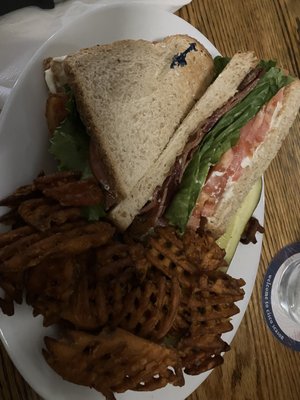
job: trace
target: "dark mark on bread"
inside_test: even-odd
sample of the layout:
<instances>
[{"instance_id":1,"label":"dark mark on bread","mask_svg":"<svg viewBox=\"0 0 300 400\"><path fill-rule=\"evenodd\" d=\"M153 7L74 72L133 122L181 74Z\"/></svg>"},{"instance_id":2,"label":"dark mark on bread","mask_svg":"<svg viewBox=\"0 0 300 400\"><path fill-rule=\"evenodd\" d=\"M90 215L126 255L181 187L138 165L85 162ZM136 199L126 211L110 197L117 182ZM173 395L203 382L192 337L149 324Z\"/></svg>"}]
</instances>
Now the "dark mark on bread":
<instances>
[{"instance_id":1,"label":"dark mark on bread","mask_svg":"<svg viewBox=\"0 0 300 400\"><path fill-rule=\"evenodd\" d=\"M173 58L170 68L174 68L177 66L183 67L183 66L187 65L186 58L187 54L192 51L197 51L196 47L196 43L190 43L190 45L184 52L176 54Z\"/></svg>"}]
</instances>

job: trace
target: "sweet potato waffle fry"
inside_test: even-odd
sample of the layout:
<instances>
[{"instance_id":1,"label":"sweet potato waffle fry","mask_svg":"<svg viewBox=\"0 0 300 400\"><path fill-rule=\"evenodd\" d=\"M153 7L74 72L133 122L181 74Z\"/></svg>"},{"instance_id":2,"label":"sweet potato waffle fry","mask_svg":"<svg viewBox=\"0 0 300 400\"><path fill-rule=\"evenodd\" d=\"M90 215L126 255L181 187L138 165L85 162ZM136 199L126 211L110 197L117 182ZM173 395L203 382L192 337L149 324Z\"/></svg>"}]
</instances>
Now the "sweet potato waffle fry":
<instances>
[{"instance_id":1,"label":"sweet potato waffle fry","mask_svg":"<svg viewBox=\"0 0 300 400\"><path fill-rule=\"evenodd\" d=\"M0 273L0 287L4 292L4 298L0 298L0 308L3 313L10 316L14 314L14 302L21 304L22 300L24 287L23 278L23 272L6 272L4 273Z\"/></svg>"},{"instance_id":2,"label":"sweet potato waffle fry","mask_svg":"<svg viewBox=\"0 0 300 400\"><path fill-rule=\"evenodd\" d=\"M29 200L24 201L18 208L18 215L22 218L24 222L34 227L40 231L45 231L50 229L53 224L61 225L67 221L72 221L81 218L81 212L80 207L74 207L62 208L60 204L52 201L46 198L34 198Z\"/></svg>"},{"instance_id":3,"label":"sweet potato waffle fry","mask_svg":"<svg viewBox=\"0 0 300 400\"><path fill-rule=\"evenodd\" d=\"M96 335L75 331L69 331L60 341L47 337L45 339L46 348L43 352L46 359L50 366L65 379L75 383L92 387L104 394L108 400L115 399L113 392L121 393L127 390L148 391L164 387L167 383L182 386L184 382L181 363L176 351L135 336L121 329L117 329L113 331L103 331Z\"/></svg>"},{"instance_id":4,"label":"sweet potato waffle fry","mask_svg":"<svg viewBox=\"0 0 300 400\"><path fill-rule=\"evenodd\" d=\"M214 270L225 265L224 256L224 251L219 248L213 240L211 236L202 234L198 235L188 231L184 234L182 239L180 239L173 228L169 227L158 228L155 235L149 239L149 243L146 256L150 263L160 270L170 278L175 276L183 287L193 287L195 275L198 275L201 270Z\"/></svg>"},{"instance_id":5,"label":"sweet potato waffle fry","mask_svg":"<svg viewBox=\"0 0 300 400\"><path fill-rule=\"evenodd\" d=\"M103 199L102 191L94 178L89 178L81 181L81 174L76 172L63 171L47 175L41 175L34 180L32 184L26 185L19 188L11 195L5 198L0 201L0 206L4 206L12 208L18 207L21 204L26 200L43 197L50 198L57 201L60 205L75 206L95 205L101 203Z\"/></svg>"},{"instance_id":6,"label":"sweet potato waffle fry","mask_svg":"<svg viewBox=\"0 0 300 400\"><path fill-rule=\"evenodd\" d=\"M61 172L56 172L51 174L47 174L47 175L42 174L36 178L33 182L34 187L38 190L42 192L43 192L44 189L47 189L55 187L65 186L67 184L71 182L77 182L81 178L81 174L79 172L73 171L59 171Z\"/></svg>"},{"instance_id":7,"label":"sweet potato waffle fry","mask_svg":"<svg viewBox=\"0 0 300 400\"><path fill-rule=\"evenodd\" d=\"M98 204L102 203L104 200L104 198L101 190L95 179L87 179L80 181L72 182L68 182L64 185L56 186L43 189L43 193L46 197L54 199L58 201L61 205L66 206L86 206Z\"/></svg>"},{"instance_id":8,"label":"sweet potato waffle fry","mask_svg":"<svg viewBox=\"0 0 300 400\"><path fill-rule=\"evenodd\" d=\"M97 247L106 243L112 236L114 232L114 228L106 222L96 222L87 224L67 230L52 232L44 232L34 233L6 247L0 251L0 271L8 271L15 272L29 268L39 264L44 260L49 257L57 258L63 256L70 256L83 253L93 247ZM22 252L18 251L18 246L22 246Z\"/></svg>"},{"instance_id":9,"label":"sweet potato waffle fry","mask_svg":"<svg viewBox=\"0 0 300 400\"><path fill-rule=\"evenodd\" d=\"M26 291L26 300L28 304L32 305L34 316L42 314L44 318L44 326L48 326L60 321L61 319L62 310L69 301L71 296L74 292L80 265L80 257L76 258L69 257L55 260L55 262L46 260L37 267L27 270L25 283Z\"/></svg>"},{"instance_id":10,"label":"sweet potato waffle fry","mask_svg":"<svg viewBox=\"0 0 300 400\"><path fill-rule=\"evenodd\" d=\"M225 266L224 253L209 234L201 231L196 233L188 231L181 237L172 227L160 227L140 242L126 234L121 236L108 221L89 222L81 217L80 207L98 201L101 196L93 180L81 181L78 173L61 172L56 174L39 176L31 185L24 186L0 203L12 209L0 221L12 224L12 230L0 235L0 286L5 295L0 300L1 310L8 315L14 315L14 302L21 303L24 292L26 302L32 306L34 316L42 314L44 326L56 324L63 328L61 340L46 338L46 349L44 353L47 362L64 378L72 382L93 387L104 394L107 399L114 399L113 393L128 390L154 390L167 384L184 385L183 373L194 375L215 367L223 362L222 353L231 349L220 336L232 329L230 318L240 310L235 303L244 297L243 280L235 279L219 270Z\"/></svg>"},{"instance_id":11,"label":"sweet potato waffle fry","mask_svg":"<svg viewBox=\"0 0 300 400\"><path fill-rule=\"evenodd\" d=\"M191 375L197 375L215 367L223 363L223 358L220 353L230 350L230 346L220 338L220 334L207 334L194 337L192 340L183 338L177 346L177 348L181 356L182 362L184 366L184 373Z\"/></svg>"},{"instance_id":12,"label":"sweet potato waffle fry","mask_svg":"<svg viewBox=\"0 0 300 400\"><path fill-rule=\"evenodd\" d=\"M8 207L13 208L17 206L26 200L34 197L37 195L36 190L36 188L34 184L30 184L18 188L13 194L5 198L0 201L0 206L4 206Z\"/></svg>"},{"instance_id":13,"label":"sweet potato waffle fry","mask_svg":"<svg viewBox=\"0 0 300 400\"><path fill-rule=\"evenodd\" d=\"M175 319L180 300L180 288L177 279L169 280L161 276L155 279L149 280L147 279L143 284L138 286L133 290L127 293L124 298L123 307L113 322L113 326L120 326L141 336L147 338L151 338L156 341L163 338L171 329Z\"/></svg>"}]
</instances>

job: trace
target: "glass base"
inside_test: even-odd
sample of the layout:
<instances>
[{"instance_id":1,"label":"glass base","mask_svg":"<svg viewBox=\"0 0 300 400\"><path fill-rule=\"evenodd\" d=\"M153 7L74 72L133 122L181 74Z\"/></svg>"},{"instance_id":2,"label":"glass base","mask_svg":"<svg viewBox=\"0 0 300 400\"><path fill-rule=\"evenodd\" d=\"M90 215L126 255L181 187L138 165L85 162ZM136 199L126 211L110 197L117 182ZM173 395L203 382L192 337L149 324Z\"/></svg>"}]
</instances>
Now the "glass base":
<instances>
[{"instance_id":1,"label":"glass base","mask_svg":"<svg viewBox=\"0 0 300 400\"><path fill-rule=\"evenodd\" d=\"M282 274L278 288L278 297L280 304L285 313L294 321L300 325L300 253L297 253L287 259L284 263L286 266Z\"/></svg>"}]
</instances>

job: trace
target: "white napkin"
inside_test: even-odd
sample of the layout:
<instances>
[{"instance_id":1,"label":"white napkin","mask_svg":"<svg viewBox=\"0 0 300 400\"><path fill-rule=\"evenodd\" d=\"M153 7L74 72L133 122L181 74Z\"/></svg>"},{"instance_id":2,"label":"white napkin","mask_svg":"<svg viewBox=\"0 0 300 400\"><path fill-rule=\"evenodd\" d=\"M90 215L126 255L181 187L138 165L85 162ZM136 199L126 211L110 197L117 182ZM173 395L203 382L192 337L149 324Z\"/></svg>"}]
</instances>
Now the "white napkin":
<instances>
[{"instance_id":1,"label":"white napkin","mask_svg":"<svg viewBox=\"0 0 300 400\"><path fill-rule=\"evenodd\" d=\"M90 9L97 7L101 4L124 3L142 3L155 4L160 7L173 12L192 0L68 0L61 3L56 4L55 8L50 10L43 10L36 7L28 7L12 12L0 17L0 111L3 107L4 103L8 97L12 88L23 69L38 48L55 32L73 19Z\"/></svg>"}]
</instances>

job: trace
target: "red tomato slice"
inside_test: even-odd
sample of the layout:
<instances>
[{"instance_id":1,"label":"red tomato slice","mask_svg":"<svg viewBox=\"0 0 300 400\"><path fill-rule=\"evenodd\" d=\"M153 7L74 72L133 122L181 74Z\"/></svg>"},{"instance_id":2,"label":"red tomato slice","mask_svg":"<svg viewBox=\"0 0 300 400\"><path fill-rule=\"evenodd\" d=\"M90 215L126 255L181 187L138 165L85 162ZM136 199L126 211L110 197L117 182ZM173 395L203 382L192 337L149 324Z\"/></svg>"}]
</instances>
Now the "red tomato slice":
<instances>
[{"instance_id":1,"label":"red tomato slice","mask_svg":"<svg viewBox=\"0 0 300 400\"><path fill-rule=\"evenodd\" d=\"M249 121L241 130L239 139L236 145L225 153L220 160L210 171L207 180L200 193L188 224L192 229L196 229L199 224L200 216L209 217L213 215L216 207L223 195L225 191L232 182L236 182L242 174L248 162L250 162L256 150L264 140L270 128L273 116L276 114L282 102L284 89L283 87L265 106L263 106L256 116Z\"/></svg>"}]
</instances>

